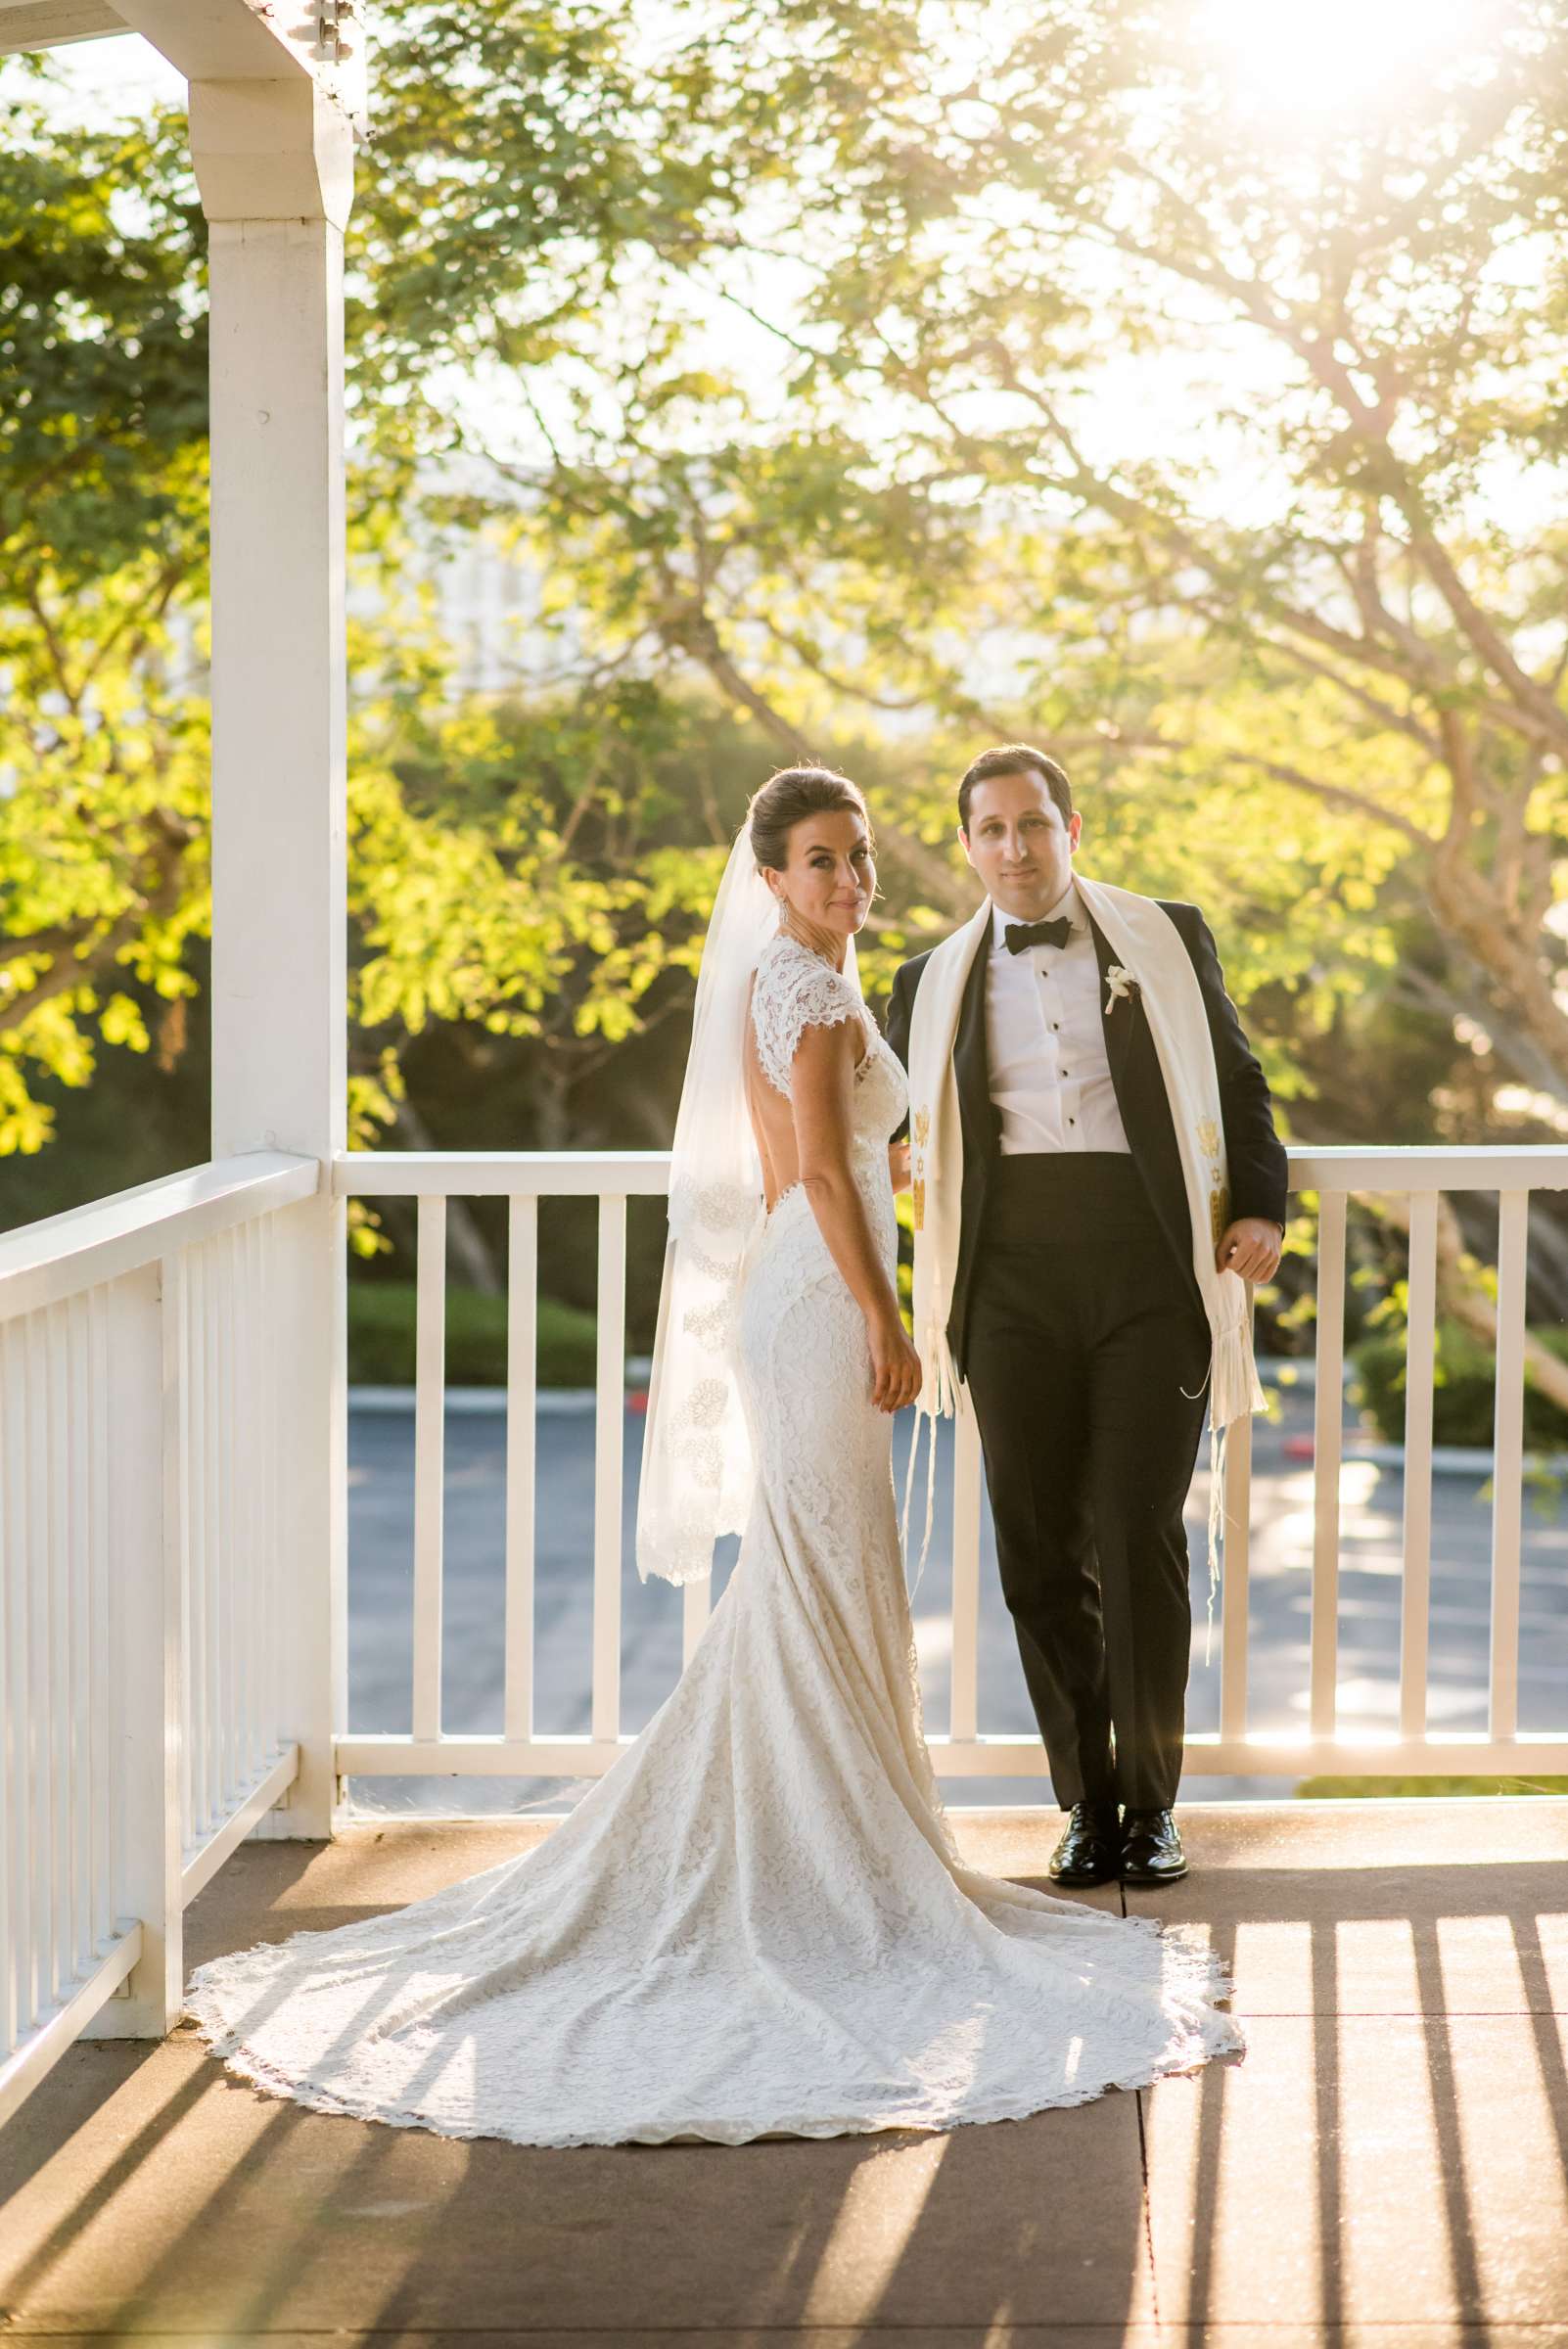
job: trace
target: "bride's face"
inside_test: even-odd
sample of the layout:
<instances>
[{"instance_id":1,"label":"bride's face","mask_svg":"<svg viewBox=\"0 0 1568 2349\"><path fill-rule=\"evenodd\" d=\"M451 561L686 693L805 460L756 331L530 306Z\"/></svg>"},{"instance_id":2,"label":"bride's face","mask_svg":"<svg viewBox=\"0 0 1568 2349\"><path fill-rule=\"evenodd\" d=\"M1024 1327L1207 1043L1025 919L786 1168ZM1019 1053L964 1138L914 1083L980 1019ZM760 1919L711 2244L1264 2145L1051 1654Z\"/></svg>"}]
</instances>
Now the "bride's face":
<instances>
[{"instance_id":1,"label":"bride's face","mask_svg":"<svg viewBox=\"0 0 1568 2349\"><path fill-rule=\"evenodd\" d=\"M800 926L847 939L864 926L877 881L866 825L853 810L838 809L803 818L788 834L788 859L783 871L769 869L764 877L783 909L786 904Z\"/></svg>"}]
</instances>

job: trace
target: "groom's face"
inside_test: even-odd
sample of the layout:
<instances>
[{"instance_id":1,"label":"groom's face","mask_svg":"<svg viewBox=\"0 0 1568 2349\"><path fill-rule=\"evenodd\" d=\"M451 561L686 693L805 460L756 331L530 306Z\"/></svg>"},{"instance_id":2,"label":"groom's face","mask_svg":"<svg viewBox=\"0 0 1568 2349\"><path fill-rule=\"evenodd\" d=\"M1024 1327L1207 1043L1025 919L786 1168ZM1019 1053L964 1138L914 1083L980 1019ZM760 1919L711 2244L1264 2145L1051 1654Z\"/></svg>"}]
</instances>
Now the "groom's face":
<instances>
[{"instance_id":1,"label":"groom's face","mask_svg":"<svg viewBox=\"0 0 1568 2349\"><path fill-rule=\"evenodd\" d=\"M992 775L972 787L968 830L959 834L968 860L1001 912L1022 920L1040 919L1070 885L1073 856L1082 829L1082 816L1076 811L1067 825L1044 778L1036 769L1019 769Z\"/></svg>"}]
</instances>

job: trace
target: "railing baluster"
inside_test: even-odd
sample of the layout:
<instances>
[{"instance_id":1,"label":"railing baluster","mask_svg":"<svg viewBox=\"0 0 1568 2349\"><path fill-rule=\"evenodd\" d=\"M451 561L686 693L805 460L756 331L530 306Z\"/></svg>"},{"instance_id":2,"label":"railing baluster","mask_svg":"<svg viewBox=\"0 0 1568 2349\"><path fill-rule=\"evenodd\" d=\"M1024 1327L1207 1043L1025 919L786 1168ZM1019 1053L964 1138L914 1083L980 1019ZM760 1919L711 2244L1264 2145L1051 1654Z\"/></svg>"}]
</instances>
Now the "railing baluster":
<instances>
[{"instance_id":1,"label":"railing baluster","mask_svg":"<svg viewBox=\"0 0 1568 2349\"><path fill-rule=\"evenodd\" d=\"M140 1948L123 2005L111 2002L89 2026L95 2036L161 2036L176 2018L183 1977L182 1816L176 1758L182 1735L179 1649L183 1619L180 1597L191 1532L188 1472L191 1449L207 1452L205 1441L189 1448L184 1404L190 1382L183 1290L199 1261L204 1295L199 1318L208 1323L206 1250L193 1247L171 1252L115 1293L109 1403L118 1440L115 1458L117 1491L112 1553L115 1652L122 1698L115 1727L120 1841L116 1869L117 1914L140 1921ZM212 1618L209 1594L203 1597L203 1623L208 1634ZM204 1326L203 1359L210 1359L210 1330ZM210 1454L203 1466L206 1489L211 1490ZM202 1538L211 1551L209 1514ZM210 1721L210 1683L202 1697Z\"/></svg>"},{"instance_id":2,"label":"railing baluster","mask_svg":"<svg viewBox=\"0 0 1568 2349\"><path fill-rule=\"evenodd\" d=\"M207 1603L206 1682L208 1801L203 1833L214 1832L221 1824L226 1792L225 1732L222 1674L226 1602L222 1534L222 1397L223 1353L220 1323L222 1272L219 1253L221 1234L204 1245L204 1336L208 1367L202 1397L202 1441L206 1509L205 1560Z\"/></svg>"},{"instance_id":3,"label":"railing baluster","mask_svg":"<svg viewBox=\"0 0 1568 2349\"><path fill-rule=\"evenodd\" d=\"M232 1230L217 1235L213 1243L216 1301L217 1370L214 1455L218 1507L218 1538L215 1562L217 1586L217 1704L219 1766L218 1821L227 1817L239 1784L237 1668L240 1618L237 1583L239 1564L234 1502L236 1441L234 1383L237 1333L235 1302L234 1235Z\"/></svg>"},{"instance_id":4,"label":"railing baluster","mask_svg":"<svg viewBox=\"0 0 1568 2349\"><path fill-rule=\"evenodd\" d=\"M1250 1507L1253 1432L1253 1414L1246 1412L1227 1426L1222 1498L1223 1543L1221 1589L1220 1687L1220 1733L1224 1740L1243 1740L1247 1732L1250 1608Z\"/></svg>"},{"instance_id":5,"label":"railing baluster","mask_svg":"<svg viewBox=\"0 0 1568 2349\"><path fill-rule=\"evenodd\" d=\"M257 1719L257 1763L262 1767L270 1760L276 1744L279 1726L274 1699L272 1662L273 1593L276 1569L272 1531L272 1493L275 1453L272 1426L273 1394L272 1326L276 1307L269 1254L274 1217L262 1216L255 1223L255 1377L254 1402L257 1473L255 1486L256 1533L255 1696Z\"/></svg>"},{"instance_id":6,"label":"railing baluster","mask_svg":"<svg viewBox=\"0 0 1568 2349\"><path fill-rule=\"evenodd\" d=\"M244 1578L241 1590L243 1624L241 1684L243 1781L248 1786L258 1773L262 1756L259 1711L260 1607L262 1561L260 1531L259 1391L256 1371L258 1344L259 1289L256 1274L259 1235L254 1223L242 1226L237 1236L242 1273L237 1403L240 1451L239 1509L243 1529Z\"/></svg>"},{"instance_id":7,"label":"railing baluster","mask_svg":"<svg viewBox=\"0 0 1568 2349\"><path fill-rule=\"evenodd\" d=\"M1523 1188L1499 1191L1493 1504L1493 1564L1490 1655L1490 1733L1494 1740L1512 1739L1517 1733L1523 1452L1523 1379L1527 1277L1529 1192Z\"/></svg>"},{"instance_id":8,"label":"railing baluster","mask_svg":"<svg viewBox=\"0 0 1568 2349\"><path fill-rule=\"evenodd\" d=\"M192 1512L196 1487L193 1386L200 1367L193 1322L194 1308L192 1267L195 1251L187 1249L171 1253L161 1265L161 1283L163 1312L175 1315L175 1348L181 1367L176 1406L179 1437L177 1448L181 1544L179 1560L180 1621L180 1712L181 1726L179 1790L181 1850L191 1849L196 1841L200 1773L197 1750L200 1606L196 1581L200 1527Z\"/></svg>"},{"instance_id":9,"label":"railing baluster","mask_svg":"<svg viewBox=\"0 0 1568 2349\"><path fill-rule=\"evenodd\" d=\"M250 1783L255 1761L252 1715L252 1679L254 1656L254 1496L252 1490L254 1425L250 1402L250 1359L254 1336L248 1233L243 1226L233 1233L234 1339L231 1463L234 1486L234 1548L233 1557L235 1655L233 1677L235 1703L236 1794Z\"/></svg>"},{"instance_id":10,"label":"railing baluster","mask_svg":"<svg viewBox=\"0 0 1568 2349\"><path fill-rule=\"evenodd\" d=\"M91 1495L87 1472L91 1402L87 1340L87 1298L79 1293L65 1302L69 1406L67 1455L71 1608L70 1708L72 1732L69 1794L71 1837L70 1968L72 1977L86 1974L92 1956L92 1763L94 1695L91 1674Z\"/></svg>"},{"instance_id":11,"label":"railing baluster","mask_svg":"<svg viewBox=\"0 0 1568 2349\"><path fill-rule=\"evenodd\" d=\"M223 1329L225 1291L222 1234L216 1234L206 1246L208 1331L209 1371L205 1415L206 1475L208 1509L208 1712L212 1798L208 1823L209 1833L220 1826L226 1810L229 1781L228 1755L229 1711L226 1682L230 1596L224 1523L227 1507L227 1474L224 1445L226 1418L224 1384L227 1352Z\"/></svg>"},{"instance_id":12,"label":"railing baluster","mask_svg":"<svg viewBox=\"0 0 1568 2349\"><path fill-rule=\"evenodd\" d=\"M262 1350L264 1453L263 1505L263 1551L265 1582L263 1620L263 1675L266 1749L268 1758L282 1746L286 1727L286 1694L283 1680L285 1576L280 1552L279 1342L279 1291L280 1267L276 1213L261 1220L264 1313Z\"/></svg>"},{"instance_id":13,"label":"railing baluster","mask_svg":"<svg viewBox=\"0 0 1568 2349\"><path fill-rule=\"evenodd\" d=\"M207 1249L199 1242L184 1254L190 1331L190 1372L185 1395L184 1431L189 1538L186 1576L191 1594L189 1676L192 1800L189 1833L193 1845L201 1840L212 1822L208 1657L210 1646L208 1463L208 1369L210 1359L207 1298Z\"/></svg>"},{"instance_id":14,"label":"railing baluster","mask_svg":"<svg viewBox=\"0 0 1568 2349\"><path fill-rule=\"evenodd\" d=\"M1433 1496L1434 1355L1439 1192L1431 1191L1411 1195L1407 1252L1407 1337L1399 1718L1401 1739L1419 1742L1426 1735Z\"/></svg>"},{"instance_id":15,"label":"railing baluster","mask_svg":"<svg viewBox=\"0 0 1568 2349\"><path fill-rule=\"evenodd\" d=\"M49 1798L52 1923L50 1968L47 1978L51 2002L59 1997L73 1970L70 1917L70 1846L71 1695L69 1670L71 1592L69 1562L69 1393L67 1383L67 1320L62 1308L49 1308L44 1322L48 1391L47 1431L47 1523L45 1563L49 1589L51 1725Z\"/></svg>"},{"instance_id":16,"label":"railing baluster","mask_svg":"<svg viewBox=\"0 0 1568 2349\"><path fill-rule=\"evenodd\" d=\"M4 1614L4 1694L6 1710L3 1761L6 1836L4 1909L0 1921L0 2053L11 2051L26 2034L33 2018L30 1974L34 1912L31 1892L33 1846L28 1762L33 1711L29 1678L30 1561L27 1529L26 1411L28 1391L25 1323L0 1324L0 1556L4 1569L0 1599Z\"/></svg>"},{"instance_id":17,"label":"railing baluster","mask_svg":"<svg viewBox=\"0 0 1568 2349\"><path fill-rule=\"evenodd\" d=\"M252 1659L249 1663L249 1694L252 1698L252 1769L257 1773L270 1751L270 1727L265 1700L267 1685L267 1583L273 1570L267 1546L267 1472L271 1466L265 1439L265 1321L267 1317L267 1295L260 1284L260 1255L267 1219L262 1217L244 1227L253 1278L243 1314L247 1333L247 1440L253 1471L249 1483L249 1523L252 1527Z\"/></svg>"},{"instance_id":18,"label":"railing baluster","mask_svg":"<svg viewBox=\"0 0 1568 2349\"><path fill-rule=\"evenodd\" d=\"M111 1637L110 1514L111 1493L109 1403L108 1294L103 1284L96 1284L86 1293L89 1312L89 1356L88 1490L90 1497L92 1619L92 1905L91 1927L93 1956L106 1955L114 1935L115 1917L113 1875L115 1842L113 1808L116 1784L111 1754L117 1692L115 1651Z\"/></svg>"},{"instance_id":19,"label":"railing baluster","mask_svg":"<svg viewBox=\"0 0 1568 2349\"><path fill-rule=\"evenodd\" d=\"M978 1636L980 1596L981 1451L974 1413L966 1399L956 1414L953 1438L953 1489L949 1739L967 1741L976 1737L978 1717ZM936 1423L928 1431L932 1445L938 1442Z\"/></svg>"},{"instance_id":20,"label":"railing baluster","mask_svg":"<svg viewBox=\"0 0 1568 2349\"><path fill-rule=\"evenodd\" d=\"M620 1671L624 1370L626 1199L623 1194L602 1194L599 1207L598 1249L593 1612L591 1723L597 1740L616 1740L620 1727Z\"/></svg>"},{"instance_id":21,"label":"railing baluster","mask_svg":"<svg viewBox=\"0 0 1568 2349\"><path fill-rule=\"evenodd\" d=\"M221 1443L224 1530L221 1569L227 1603L225 1638L222 1657L226 1760L222 1817L228 1818L245 1780L244 1708L241 1682L245 1618L246 1540L240 1481L242 1430L239 1413L239 1359L245 1332L239 1277L239 1234L231 1229L221 1235L223 1313L222 1378L223 1426Z\"/></svg>"},{"instance_id":22,"label":"railing baluster","mask_svg":"<svg viewBox=\"0 0 1568 2349\"><path fill-rule=\"evenodd\" d=\"M439 1736L441 1708L441 1595L444 1429L444 1353L446 1196L426 1194L419 1197L417 1230L413 1682L413 1734L417 1740L432 1740Z\"/></svg>"},{"instance_id":23,"label":"railing baluster","mask_svg":"<svg viewBox=\"0 0 1568 2349\"><path fill-rule=\"evenodd\" d=\"M48 1415L48 1315L42 1310L28 1319L29 1458L26 1480L30 1530L31 1633L32 1728L29 1751L34 1867L33 1872L35 1950L32 1988L34 2016L49 2003L53 1962L49 1782L53 1742L53 1714L49 1669L51 1620L47 1423Z\"/></svg>"},{"instance_id":24,"label":"railing baluster","mask_svg":"<svg viewBox=\"0 0 1568 2349\"><path fill-rule=\"evenodd\" d=\"M1313 1736L1332 1739L1336 1727L1337 1637L1341 1459L1343 1415L1343 1356L1348 1194L1341 1191L1320 1191L1314 1414L1314 1545L1312 1603L1310 1722Z\"/></svg>"},{"instance_id":25,"label":"railing baluster","mask_svg":"<svg viewBox=\"0 0 1568 2349\"><path fill-rule=\"evenodd\" d=\"M508 1205L508 1316L506 1430L504 1735L525 1740L532 1736L533 1699L537 1324L537 1198L530 1194L513 1194Z\"/></svg>"},{"instance_id":26,"label":"railing baluster","mask_svg":"<svg viewBox=\"0 0 1568 2349\"><path fill-rule=\"evenodd\" d=\"M236 1371L237 1516L242 1531L239 1591L241 1626L239 1672L242 1785L249 1785L257 1773L261 1754L256 1704L259 1568L255 1367L257 1290L254 1272L256 1226L250 1222L237 1230L239 1313Z\"/></svg>"}]
</instances>

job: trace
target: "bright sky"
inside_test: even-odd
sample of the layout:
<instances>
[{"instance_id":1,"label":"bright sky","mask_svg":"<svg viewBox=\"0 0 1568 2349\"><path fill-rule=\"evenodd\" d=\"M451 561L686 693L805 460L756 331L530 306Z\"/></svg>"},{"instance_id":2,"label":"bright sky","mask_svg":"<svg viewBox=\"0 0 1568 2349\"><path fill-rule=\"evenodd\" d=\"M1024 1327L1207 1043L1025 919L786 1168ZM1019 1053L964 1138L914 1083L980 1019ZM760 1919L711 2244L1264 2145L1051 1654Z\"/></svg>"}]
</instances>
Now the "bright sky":
<instances>
[{"instance_id":1,"label":"bright sky","mask_svg":"<svg viewBox=\"0 0 1568 2349\"><path fill-rule=\"evenodd\" d=\"M1494 12L1492 0L1314 0L1309 8L1290 0L1191 0L1191 35L1222 58L1238 102L1250 108L1261 104L1296 115L1333 113L1342 119L1348 106L1396 94L1417 72L1428 72ZM146 42L134 35L76 43L51 53L70 83L61 109L103 118L147 97L183 98L183 78Z\"/></svg>"},{"instance_id":2,"label":"bright sky","mask_svg":"<svg viewBox=\"0 0 1568 2349\"><path fill-rule=\"evenodd\" d=\"M24 90L44 101L61 120L75 120L86 125L110 121L159 102L185 104L185 78L147 41L133 34L73 43L50 53L50 63L62 85L57 89L20 76L20 69L8 63L7 93Z\"/></svg>"},{"instance_id":3,"label":"bright sky","mask_svg":"<svg viewBox=\"0 0 1568 2349\"><path fill-rule=\"evenodd\" d=\"M1415 73L1427 72L1488 18L1490 0L1195 0L1195 30L1211 39L1227 61L1227 76L1242 103L1265 106L1291 116L1344 119L1347 111L1398 95Z\"/></svg>"}]
</instances>

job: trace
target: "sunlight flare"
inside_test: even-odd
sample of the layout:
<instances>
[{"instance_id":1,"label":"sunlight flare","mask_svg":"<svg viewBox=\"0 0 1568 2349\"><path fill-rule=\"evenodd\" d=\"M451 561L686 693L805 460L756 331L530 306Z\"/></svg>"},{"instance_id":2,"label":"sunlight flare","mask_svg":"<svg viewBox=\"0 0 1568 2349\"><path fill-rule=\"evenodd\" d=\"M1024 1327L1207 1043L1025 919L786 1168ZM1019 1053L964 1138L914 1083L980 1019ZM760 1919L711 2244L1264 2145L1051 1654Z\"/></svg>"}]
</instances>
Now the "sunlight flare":
<instances>
[{"instance_id":1,"label":"sunlight flare","mask_svg":"<svg viewBox=\"0 0 1568 2349\"><path fill-rule=\"evenodd\" d=\"M1355 111L1414 81L1426 81L1448 61L1456 47L1479 28L1483 0L1321 0L1311 10L1258 4L1258 0L1200 0L1193 28L1212 45L1238 97L1249 103L1314 116Z\"/></svg>"}]
</instances>

